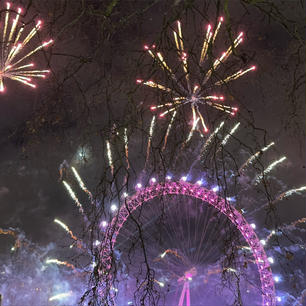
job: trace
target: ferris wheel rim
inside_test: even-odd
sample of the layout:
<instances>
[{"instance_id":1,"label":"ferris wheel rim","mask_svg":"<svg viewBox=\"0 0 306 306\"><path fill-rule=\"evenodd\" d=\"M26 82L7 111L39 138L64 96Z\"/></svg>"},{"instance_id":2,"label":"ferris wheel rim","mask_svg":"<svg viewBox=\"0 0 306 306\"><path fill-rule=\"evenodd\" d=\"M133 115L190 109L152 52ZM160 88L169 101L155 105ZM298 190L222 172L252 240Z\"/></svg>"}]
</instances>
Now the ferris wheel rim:
<instances>
[{"instance_id":1,"label":"ferris wheel rim","mask_svg":"<svg viewBox=\"0 0 306 306\"><path fill-rule=\"evenodd\" d=\"M111 266L112 256L116 241L122 227L132 213L139 207L145 203L159 196L176 195L188 196L192 198L200 199L202 202L212 206L227 217L236 227L242 235L249 246L250 247L255 260L260 278L262 297L262 306L276 306L276 301L274 281L271 268L265 251L261 243L254 230L240 212L213 191L196 184L190 183L182 180L180 181L164 182L152 184L147 187L139 187L134 195L125 199L125 203L121 206L117 214L112 220L104 240L102 250L102 266L109 270Z\"/></svg>"}]
</instances>

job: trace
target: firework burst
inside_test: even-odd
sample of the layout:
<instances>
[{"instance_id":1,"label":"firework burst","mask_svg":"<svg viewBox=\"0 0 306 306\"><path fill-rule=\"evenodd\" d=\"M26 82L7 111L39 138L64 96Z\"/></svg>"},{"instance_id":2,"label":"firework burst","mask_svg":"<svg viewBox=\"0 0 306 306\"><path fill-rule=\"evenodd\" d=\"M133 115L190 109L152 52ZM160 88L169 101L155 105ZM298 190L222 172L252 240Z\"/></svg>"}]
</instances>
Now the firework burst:
<instances>
[{"instance_id":1,"label":"firework burst","mask_svg":"<svg viewBox=\"0 0 306 306\"><path fill-rule=\"evenodd\" d=\"M218 87L236 79L251 71L256 69L254 65L245 70L240 70L221 79L213 80L208 84L213 74L228 58L232 54L234 49L243 41L243 32L240 32L231 45L220 57L216 59L203 75L203 66L207 57L208 51L213 45L220 28L223 21L221 16L214 32L212 26L208 25L205 39L204 40L198 65L203 79L198 82L192 81L190 70L188 66L188 56L184 48L184 44L182 32L181 23L177 20L177 29L173 32L176 49L184 74L184 78L178 79L171 68L167 64L163 56L160 52L156 52L154 44L151 48L145 44L144 48L150 55L161 67L174 82L175 88L169 88L161 84L155 82L151 80L145 81L141 79L137 79L136 83L152 87L170 95L169 102L151 107L151 111L161 110L159 117L163 117L171 113L172 117L170 124L170 129L174 118L178 109L182 106L189 105L192 113L192 126L188 138L189 141L195 129L199 128L202 132L207 133L209 130L203 114L201 110L201 106L207 105L218 110L226 113L230 115L235 115L239 108L223 104L224 96L213 93ZM170 132L168 127L167 136Z\"/></svg>"},{"instance_id":2,"label":"firework burst","mask_svg":"<svg viewBox=\"0 0 306 306\"><path fill-rule=\"evenodd\" d=\"M51 44L54 40L50 39L49 41L43 42L34 48L29 44L33 37L37 35L42 26L42 21L38 20L33 28L25 35L26 27L20 20L20 16L22 12L22 8L18 8L17 11L11 11L11 4L6 2L6 7L4 11L4 17L2 21L3 24L1 41L0 68L0 92L4 92L5 89L4 84L4 79L6 78L23 83L24 84L36 89L36 85L32 82L32 78L45 78L49 70L39 70L33 69L34 63L26 61L37 52Z\"/></svg>"}]
</instances>

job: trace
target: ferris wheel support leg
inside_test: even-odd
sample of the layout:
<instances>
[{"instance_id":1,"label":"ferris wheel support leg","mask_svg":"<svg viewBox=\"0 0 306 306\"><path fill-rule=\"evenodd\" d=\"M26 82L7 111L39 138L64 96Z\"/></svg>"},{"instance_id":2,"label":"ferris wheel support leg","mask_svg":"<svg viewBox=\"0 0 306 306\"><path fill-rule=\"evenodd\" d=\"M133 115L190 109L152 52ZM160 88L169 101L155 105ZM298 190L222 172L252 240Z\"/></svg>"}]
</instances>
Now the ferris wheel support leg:
<instances>
[{"instance_id":1,"label":"ferris wheel support leg","mask_svg":"<svg viewBox=\"0 0 306 306\"><path fill-rule=\"evenodd\" d=\"M190 294L189 283L187 280L186 284L187 288L186 293L186 306L190 306Z\"/></svg>"},{"instance_id":2,"label":"ferris wheel support leg","mask_svg":"<svg viewBox=\"0 0 306 306\"><path fill-rule=\"evenodd\" d=\"M181 295L180 297L178 306L183 306L184 299L186 290L186 282L184 282L184 284Z\"/></svg>"}]
</instances>

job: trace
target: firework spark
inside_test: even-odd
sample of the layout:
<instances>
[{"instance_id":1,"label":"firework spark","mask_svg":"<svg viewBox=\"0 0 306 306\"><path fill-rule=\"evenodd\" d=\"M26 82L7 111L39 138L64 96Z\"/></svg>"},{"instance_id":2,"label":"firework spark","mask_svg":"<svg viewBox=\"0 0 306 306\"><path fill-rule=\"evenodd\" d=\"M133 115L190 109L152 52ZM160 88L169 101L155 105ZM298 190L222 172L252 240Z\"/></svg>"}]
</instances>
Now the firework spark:
<instances>
[{"instance_id":1,"label":"firework spark","mask_svg":"<svg viewBox=\"0 0 306 306\"><path fill-rule=\"evenodd\" d=\"M164 104L150 107L152 111L161 109L160 118L168 114L174 113L169 124L166 135L168 137L176 112L181 106L188 105L191 107L192 115L192 127L187 139L189 141L198 125L200 125L200 130L207 134L208 129L202 113L200 109L201 105L207 105L221 111L234 116L238 110L237 108L223 104L224 98L222 95L217 95L212 92L215 88L238 78L242 76L250 71L255 70L255 65L245 70L240 70L231 75L213 82L212 85L206 86L205 85L217 69L223 64L233 51L243 40L243 33L241 32L233 42L231 46L218 58L213 63L204 76L203 80L198 83L191 82L190 73L188 66L187 53L185 52L181 26L181 22L177 21L177 30L173 31L174 39L178 55L181 62L185 77L178 79L164 59L161 53L155 51L155 44L150 48L147 44L144 48L154 60L155 60L174 82L177 89L173 88L169 88L152 80L146 81L139 79L136 82L164 92L171 95L170 101ZM202 47L199 65L202 71L209 47L213 45L220 28L223 21L223 17L220 17L214 33L210 24L208 26L205 39Z\"/></svg>"},{"instance_id":2,"label":"firework spark","mask_svg":"<svg viewBox=\"0 0 306 306\"><path fill-rule=\"evenodd\" d=\"M78 239L69 228L66 224L61 221L57 219L54 219L54 222L61 226L70 236L73 240L77 241Z\"/></svg>"},{"instance_id":3,"label":"firework spark","mask_svg":"<svg viewBox=\"0 0 306 306\"><path fill-rule=\"evenodd\" d=\"M272 146L276 143L272 142L270 144L264 147L260 150L254 154L240 167L239 172L240 173L242 172L244 168L251 164L257 159L259 155L266 151Z\"/></svg>"},{"instance_id":4,"label":"firework spark","mask_svg":"<svg viewBox=\"0 0 306 306\"><path fill-rule=\"evenodd\" d=\"M88 194L89 197L92 201L92 195L91 193L87 188L82 180L80 176L74 167L71 167L73 173L78 182L81 189L87 194Z\"/></svg>"},{"instance_id":5,"label":"firework spark","mask_svg":"<svg viewBox=\"0 0 306 306\"><path fill-rule=\"evenodd\" d=\"M107 140L106 142L107 154L109 165L109 166L111 170L112 176L114 173L114 167L113 162L111 149L110 142Z\"/></svg>"},{"instance_id":6,"label":"firework spark","mask_svg":"<svg viewBox=\"0 0 306 306\"><path fill-rule=\"evenodd\" d=\"M255 184L257 184L269 173L279 164L283 162L283 161L287 159L286 158L285 156L271 163L267 168L263 170L262 174L258 175L255 180Z\"/></svg>"},{"instance_id":7,"label":"firework spark","mask_svg":"<svg viewBox=\"0 0 306 306\"><path fill-rule=\"evenodd\" d=\"M294 194L298 194L304 191L306 191L306 186L301 186L303 187L291 189L285 192L284 192L278 196L278 197L274 202L274 203L283 199Z\"/></svg>"},{"instance_id":8,"label":"firework spark","mask_svg":"<svg viewBox=\"0 0 306 306\"><path fill-rule=\"evenodd\" d=\"M145 164L147 164L147 163L149 159L150 151L152 140L152 138L154 130L156 120L156 116L153 116L151 122L149 131L147 147L146 160Z\"/></svg>"},{"instance_id":9,"label":"firework spark","mask_svg":"<svg viewBox=\"0 0 306 306\"><path fill-rule=\"evenodd\" d=\"M205 153L207 148L211 143L214 138L218 133L223 126L224 124L224 120L214 131L209 137L204 144L201 150L201 154L204 154Z\"/></svg>"},{"instance_id":10,"label":"firework spark","mask_svg":"<svg viewBox=\"0 0 306 306\"><path fill-rule=\"evenodd\" d=\"M76 204L79 210L79 211L83 216L87 224L87 216L86 216L82 205L74 192L69 184L65 181L63 181L63 183L65 187L69 194Z\"/></svg>"},{"instance_id":11,"label":"firework spark","mask_svg":"<svg viewBox=\"0 0 306 306\"><path fill-rule=\"evenodd\" d=\"M53 43L52 38L48 41L44 42L33 49L30 47L26 47L30 41L38 32L42 26L42 21L37 21L35 25L27 35L22 35L26 26L19 21L22 9L18 7L17 12L11 12L11 5L8 1L6 5L3 24L1 48L0 61L0 92L4 92L5 88L3 82L5 78L20 82L35 89L36 85L32 82L32 78L45 78L46 74L50 72L49 70L33 70L34 64L25 62L25 60L31 57L37 52Z\"/></svg>"},{"instance_id":12,"label":"firework spark","mask_svg":"<svg viewBox=\"0 0 306 306\"><path fill-rule=\"evenodd\" d=\"M73 269L71 270L75 270L75 266L73 264L69 263L66 261L61 261L57 259L47 259L46 262L46 264L50 264L63 265L67 267Z\"/></svg>"},{"instance_id":13,"label":"firework spark","mask_svg":"<svg viewBox=\"0 0 306 306\"><path fill-rule=\"evenodd\" d=\"M53 296L49 298L49 301L61 300L62 299L72 296L73 292L72 294L72 291L68 291L70 292L61 293Z\"/></svg>"},{"instance_id":14,"label":"firework spark","mask_svg":"<svg viewBox=\"0 0 306 306\"><path fill-rule=\"evenodd\" d=\"M231 130L224 138L222 141L220 146L217 152L219 152L227 143L230 139L232 135L236 132L240 125L240 123L237 123Z\"/></svg>"}]
</instances>

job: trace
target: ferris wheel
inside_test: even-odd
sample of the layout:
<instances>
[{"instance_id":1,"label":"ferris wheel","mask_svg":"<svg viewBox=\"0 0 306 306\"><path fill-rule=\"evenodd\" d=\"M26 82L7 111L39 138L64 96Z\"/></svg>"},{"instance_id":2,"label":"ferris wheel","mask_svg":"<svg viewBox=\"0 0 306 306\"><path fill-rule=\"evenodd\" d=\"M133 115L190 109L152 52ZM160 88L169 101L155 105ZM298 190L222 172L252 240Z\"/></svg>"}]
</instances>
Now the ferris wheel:
<instances>
[{"instance_id":1,"label":"ferris wheel","mask_svg":"<svg viewBox=\"0 0 306 306\"><path fill-rule=\"evenodd\" d=\"M151 185L144 188L139 184L135 195L127 199L111 222L102 247L102 268L109 285L108 289L117 305L139 305L153 302L157 305L195 306L200 305L233 305L246 304L270 306L276 304L274 282L268 258L253 228L245 219L242 214L214 191L201 187L199 182L194 184L182 180L175 182L168 179L161 183L151 180ZM114 268L114 258L116 263Z\"/></svg>"}]
</instances>

